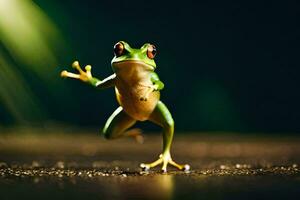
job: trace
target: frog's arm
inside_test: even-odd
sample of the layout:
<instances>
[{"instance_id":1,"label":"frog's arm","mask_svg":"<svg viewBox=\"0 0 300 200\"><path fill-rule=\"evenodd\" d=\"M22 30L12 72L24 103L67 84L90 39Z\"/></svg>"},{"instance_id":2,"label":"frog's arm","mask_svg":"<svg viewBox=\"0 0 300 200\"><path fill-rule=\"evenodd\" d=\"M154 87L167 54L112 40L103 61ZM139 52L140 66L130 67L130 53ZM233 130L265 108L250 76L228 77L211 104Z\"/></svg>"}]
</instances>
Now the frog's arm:
<instances>
[{"instance_id":1,"label":"frog's arm","mask_svg":"<svg viewBox=\"0 0 300 200\"><path fill-rule=\"evenodd\" d=\"M164 83L161 81L160 80L158 75L154 72L152 72L151 76L151 80L153 84L154 88L154 90L162 90L164 87Z\"/></svg>"},{"instance_id":2,"label":"frog's arm","mask_svg":"<svg viewBox=\"0 0 300 200\"><path fill-rule=\"evenodd\" d=\"M65 70L61 72L61 76L63 77L67 77L81 80L82 81L88 83L93 86L99 88L103 89L106 88L111 87L115 85L115 79L116 75L114 74L108 77L103 80L100 80L92 76L91 71L91 66L89 65L88 64L85 68L86 71L83 71L80 66L78 61L75 61L72 65L72 67L78 70L79 74L75 74L67 71Z\"/></svg>"},{"instance_id":3,"label":"frog's arm","mask_svg":"<svg viewBox=\"0 0 300 200\"><path fill-rule=\"evenodd\" d=\"M106 78L101 81L98 79L93 77L93 81L92 79L90 82L93 86L98 88L103 89L107 88L112 87L116 84L115 83L116 74L114 74L110 75L110 76Z\"/></svg>"}]
</instances>

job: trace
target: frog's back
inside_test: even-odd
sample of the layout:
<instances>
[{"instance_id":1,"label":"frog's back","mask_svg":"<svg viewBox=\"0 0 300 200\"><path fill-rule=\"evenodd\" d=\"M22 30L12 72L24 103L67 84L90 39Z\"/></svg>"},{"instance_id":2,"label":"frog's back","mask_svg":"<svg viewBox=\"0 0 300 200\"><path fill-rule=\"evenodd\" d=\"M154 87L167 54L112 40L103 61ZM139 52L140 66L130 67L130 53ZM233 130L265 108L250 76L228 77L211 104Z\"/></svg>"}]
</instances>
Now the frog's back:
<instances>
[{"instance_id":1,"label":"frog's back","mask_svg":"<svg viewBox=\"0 0 300 200\"><path fill-rule=\"evenodd\" d=\"M160 97L160 91L155 91L151 92L146 101L140 99L146 94L149 89L146 85L152 85L151 78L151 71L146 69L142 63L137 62L133 62L128 65L128 63L119 63L119 71L115 73L117 74L115 82L115 87L116 95L118 102L123 108L126 113L133 118L137 120L142 121L147 120L155 108L158 101Z\"/></svg>"}]
</instances>

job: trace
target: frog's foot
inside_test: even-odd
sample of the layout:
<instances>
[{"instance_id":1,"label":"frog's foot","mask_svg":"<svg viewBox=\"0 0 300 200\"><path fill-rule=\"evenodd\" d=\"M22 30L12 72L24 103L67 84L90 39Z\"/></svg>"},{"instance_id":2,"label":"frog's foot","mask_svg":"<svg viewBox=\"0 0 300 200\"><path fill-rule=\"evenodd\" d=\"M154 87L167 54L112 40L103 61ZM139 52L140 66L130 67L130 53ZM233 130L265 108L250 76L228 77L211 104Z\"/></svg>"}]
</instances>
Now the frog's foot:
<instances>
[{"instance_id":1,"label":"frog's foot","mask_svg":"<svg viewBox=\"0 0 300 200\"><path fill-rule=\"evenodd\" d=\"M91 67L90 65L86 65L85 68L86 71L83 71L80 66L78 61L74 61L76 62L73 62L72 67L76 69L79 73L79 74L72 73L65 70L61 72L61 76L63 77L67 77L77 79L79 79L86 82L87 81L91 79L92 77L91 71Z\"/></svg>"},{"instance_id":2,"label":"frog's foot","mask_svg":"<svg viewBox=\"0 0 300 200\"><path fill-rule=\"evenodd\" d=\"M173 161L170 155L171 154L161 154L159 157L159 159L151 163L145 164L144 163L140 164L140 166L143 170L147 171L151 168L155 167L161 164L162 164L162 166L161 170L163 173L167 172L167 165L169 164L175 167L180 170L184 171L188 171L190 170L190 166L187 164L181 165Z\"/></svg>"},{"instance_id":3,"label":"frog's foot","mask_svg":"<svg viewBox=\"0 0 300 200\"><path fill-rule=\"evenodd\" d=\"M142 130L138 128L133 128L135 129L131 129L125 132L124 135L129 137L133 137L136 141L137 143L142 144L144 143L144 138L142 134Z\"/></svg>"}]
</instances>

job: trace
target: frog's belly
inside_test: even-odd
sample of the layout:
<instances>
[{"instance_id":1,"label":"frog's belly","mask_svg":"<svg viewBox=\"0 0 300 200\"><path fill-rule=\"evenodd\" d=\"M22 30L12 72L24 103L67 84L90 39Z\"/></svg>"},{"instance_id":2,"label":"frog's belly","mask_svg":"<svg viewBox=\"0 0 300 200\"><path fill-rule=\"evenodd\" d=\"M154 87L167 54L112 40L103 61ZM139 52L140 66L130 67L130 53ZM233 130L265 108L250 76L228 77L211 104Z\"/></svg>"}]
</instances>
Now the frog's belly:
<instances>
[{"instance_id":1,"label":"frog's belly","mask_svg":"<svg viewBox=\"0 0 300 200\"><path fill-rule=\"evenodd\" d=\"M151 92L151 93L148 97L147 101L142 101L141 102L140 97L147 92L147 88L144 87L139 85L135 85L127 87L127 86L120 84L117 83L115 88L116 94L117 99L119 103L123 108L126 113L133 118L140 121L144 121L147 120L155 108L158 101L160 97L160 92L158 91ZM127 89L130 88L130 90Z\"/></svg>"}]
</instances>

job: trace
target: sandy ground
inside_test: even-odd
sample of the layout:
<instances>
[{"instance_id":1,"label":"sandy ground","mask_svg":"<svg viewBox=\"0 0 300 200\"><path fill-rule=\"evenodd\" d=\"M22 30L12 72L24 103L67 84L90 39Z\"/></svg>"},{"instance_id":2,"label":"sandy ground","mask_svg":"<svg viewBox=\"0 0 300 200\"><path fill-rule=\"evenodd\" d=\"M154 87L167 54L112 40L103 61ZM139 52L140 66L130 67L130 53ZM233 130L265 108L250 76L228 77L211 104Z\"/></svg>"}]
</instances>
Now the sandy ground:
<instances>
[{"instance_id":1,"label":"sandy ground","mask_svg":"<svg viewBox=\"0 0 300 200\"><path fill-rule=\"evenodd\" d=\"M144 173L139 167L139 163L152 161L156 159L161 152L162 139L159 134L146 135L144 144L139 144L130 138L120 139L112 141L105 140L98 135L90 133L82 133L70 134L46 132L30 132L20 133L8 132L0 136L0 199L18 199L22 198L35 199L64 199L68 198L77 199L87 198L92 199L208 199L287 199L299 197L300 193L300 137L283 135L270 136L259 134L242 135L226 134L177 134L173 142L172 153L173 159L180 163L189 163L192 169L188 172L181 172L169 166L167 174L161 174L159 167Z\"/></svg>"}]
</instances>

